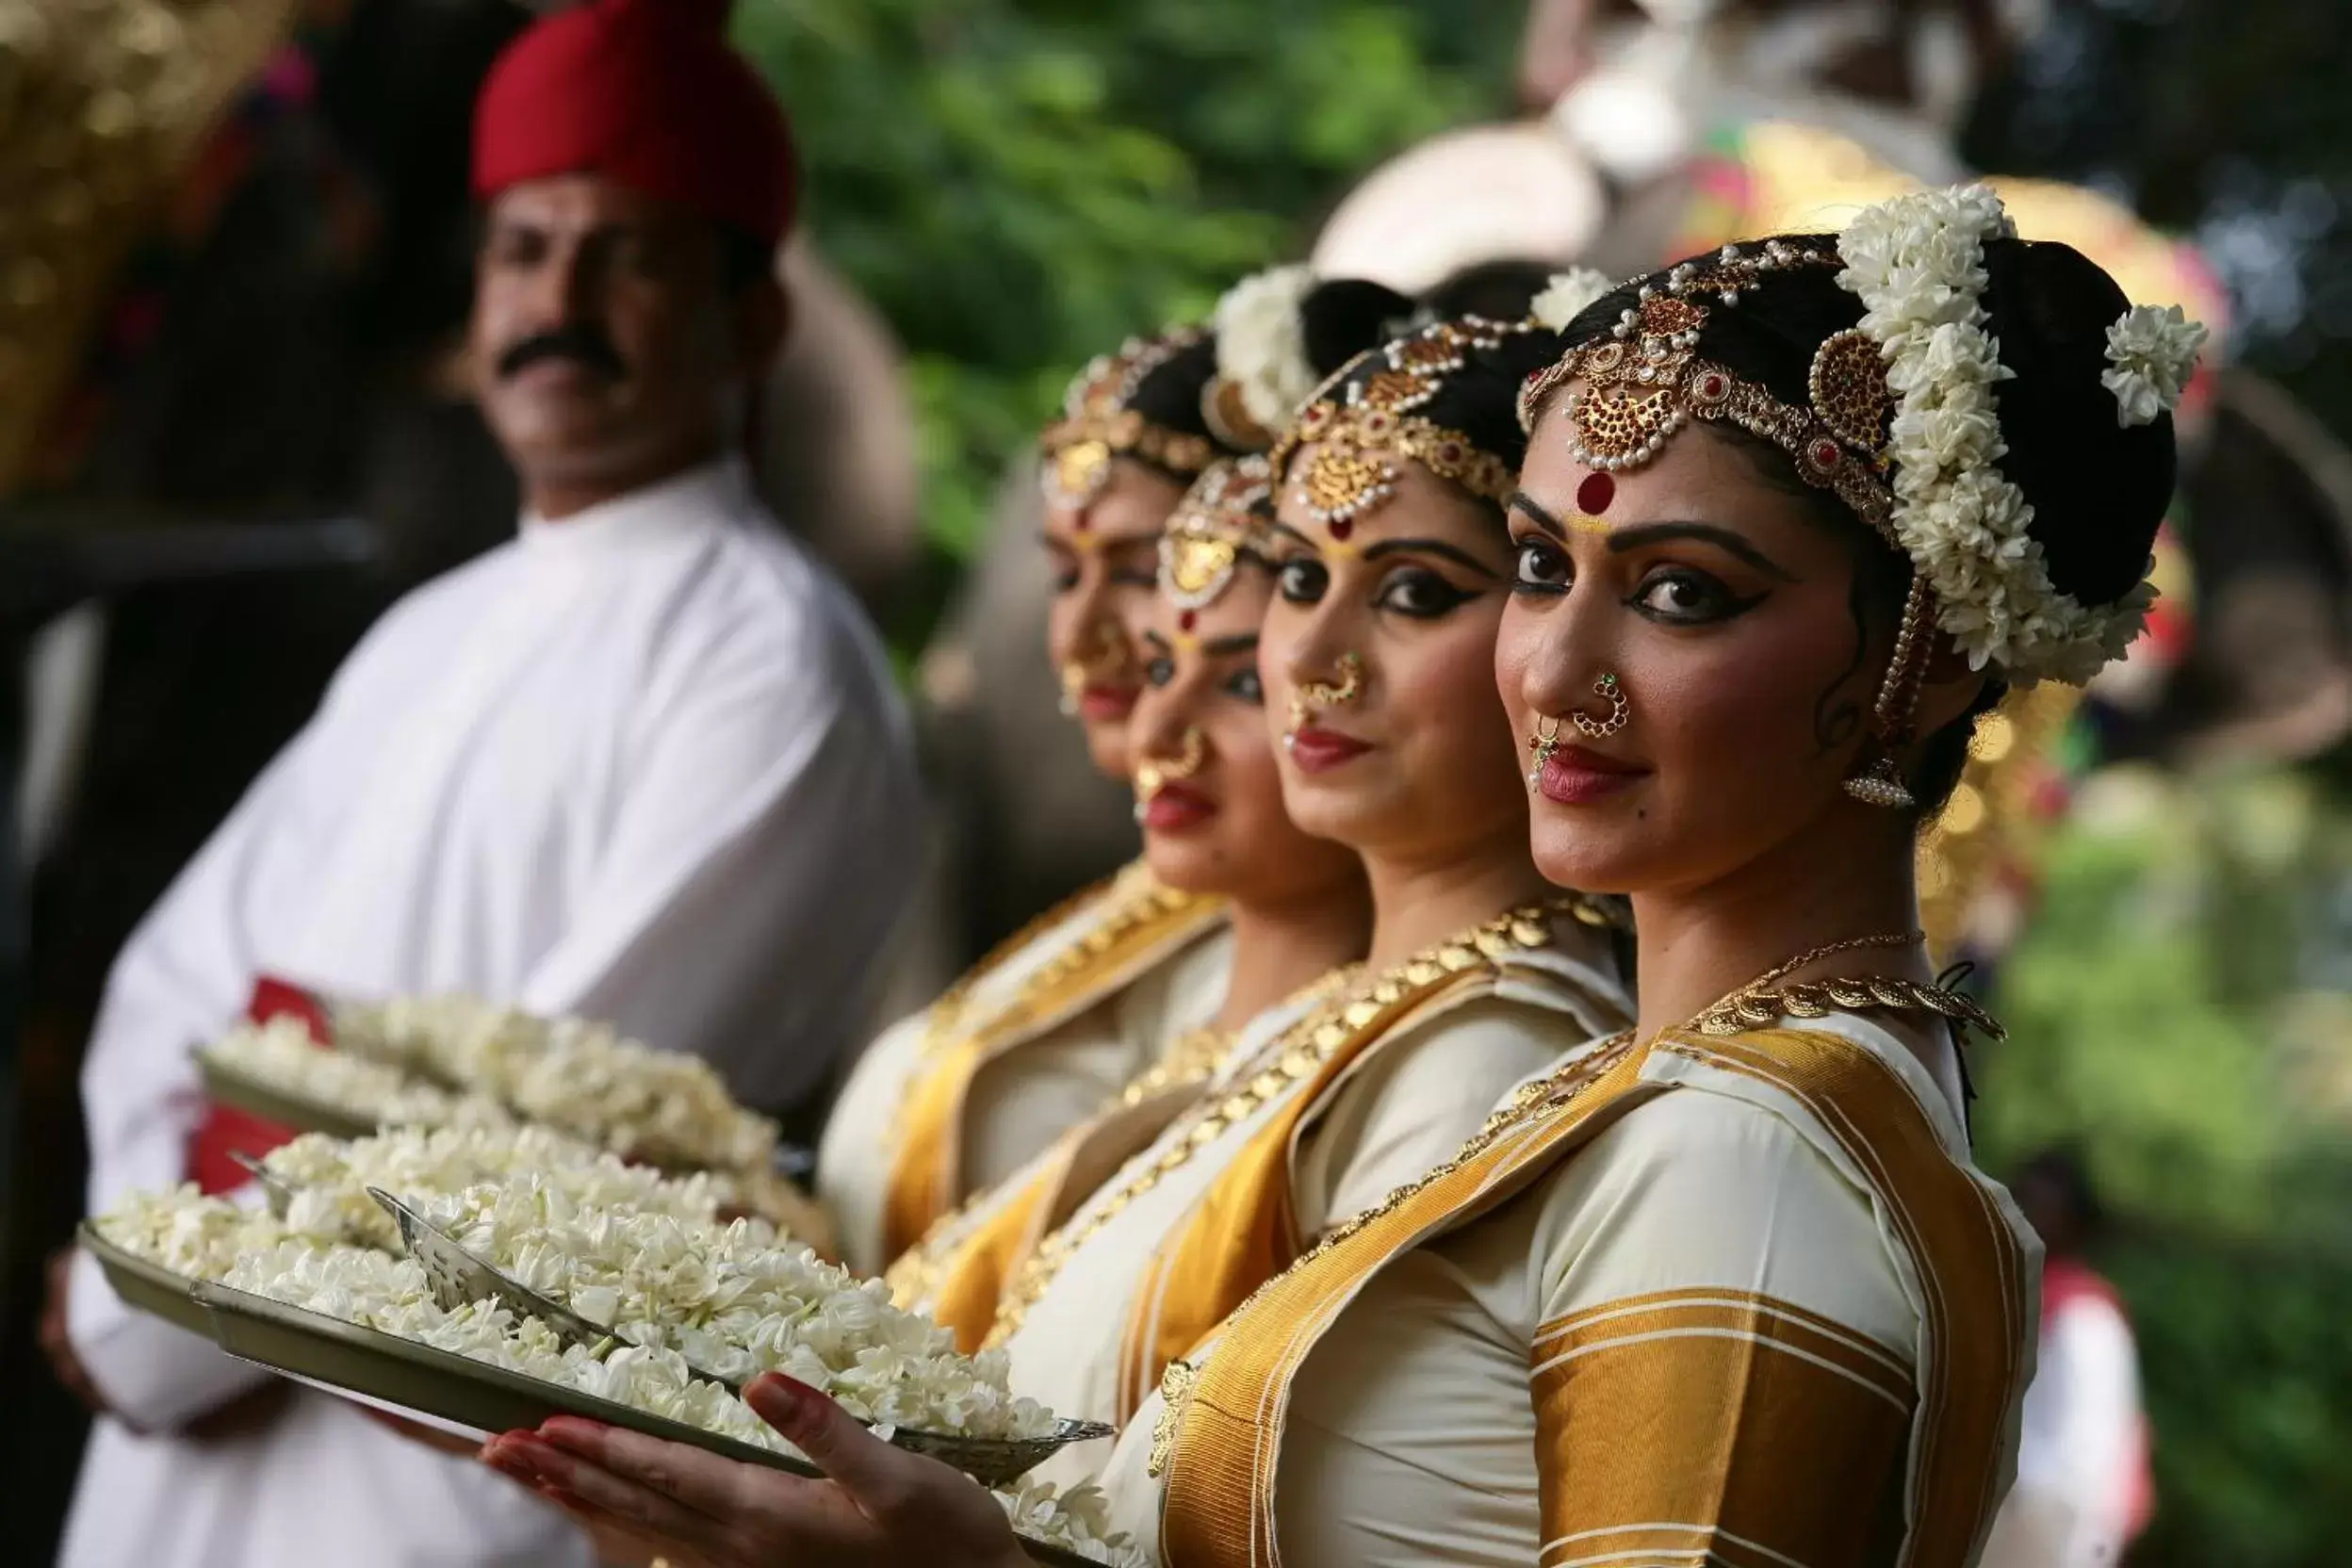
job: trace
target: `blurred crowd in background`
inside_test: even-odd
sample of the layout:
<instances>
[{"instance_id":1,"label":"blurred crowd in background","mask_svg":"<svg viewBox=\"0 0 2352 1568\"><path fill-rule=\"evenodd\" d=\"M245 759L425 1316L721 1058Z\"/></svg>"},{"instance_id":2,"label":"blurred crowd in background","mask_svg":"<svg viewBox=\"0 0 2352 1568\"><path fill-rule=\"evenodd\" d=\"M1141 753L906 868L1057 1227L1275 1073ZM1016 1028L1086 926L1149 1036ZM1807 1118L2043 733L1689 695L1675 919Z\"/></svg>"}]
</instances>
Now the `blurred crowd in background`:
<instances>
[{"instance_id":1,"label":"blurred crowd in background","mask_svg":"<svg viewBox=\"0 0 2352 1568\"><path fill-rule=\"evenodd\" d=\"M2155 636L2082 708L2029 715L1938 828L1961 841L1993 817L1960 922L2017 1044L1978 1057L1977 1141L1991 1171L2041 1170L2135 1326L2157 1502L2130 1562L2270 1568L2339 1563L2352 1511L2352 103L2340 90L2340 8L2318 0L1170 0L1109 7L1046 0L740 0L734 32L789 104L806 169L805 218L785 256L797 328L761 407L760 484L874 613L919 710L939 832L930 889L893 991L903 1011L1040 907L1133 854L1128 794L1095 776L1053 709L1026 449L1074 367L1135 331L1200 315L1244 270L1297 256L1410 289L1478 260L1589 261L1622 271L1878 191L1874 181L1985 171L2114 270L2226 324L2224 362L2202 390ZM106 965L134 922L313 704L336 661L398 593L509 534L515 490L472 406L461 344L473 263L467 122L483 70L530 12L504 0L0 0L0 645L17 668L0 710L12 831L0 858L0 1062L9 1082L0 1178L0 1457L8 1560L42 1560L73 1472L79 1415L44 1379L29 1333L41 1261L79 1214L74 1074ZM34 67L83 48L72 92Z\"/></svg>"}]
</instances>

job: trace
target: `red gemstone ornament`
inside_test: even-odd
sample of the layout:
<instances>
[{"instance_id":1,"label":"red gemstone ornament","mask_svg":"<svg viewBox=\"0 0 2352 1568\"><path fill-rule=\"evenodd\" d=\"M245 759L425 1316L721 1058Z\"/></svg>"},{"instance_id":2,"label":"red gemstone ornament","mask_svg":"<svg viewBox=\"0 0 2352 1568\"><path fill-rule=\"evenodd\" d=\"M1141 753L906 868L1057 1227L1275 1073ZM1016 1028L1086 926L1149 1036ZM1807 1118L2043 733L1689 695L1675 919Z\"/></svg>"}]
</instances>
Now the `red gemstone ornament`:
<instances>
[{"instance_id":1,"label":"red gemstone ornament","mask_svg":"<svg viewBox=\"0 0 2352 1568\"><path fill-rule=\"evenodd\" d=\"M1184 610L1180 613L1179 622L1180 630L1190 632L1195 629L1197 622L1197 613L1190 610Z\"/></svg>"},{"instance_id":2,"label":"red gemstone ornament","mask_svg":"<svg viewBox=\"0 0 2352 1568\"><path fill-rule=\"evenodd\" d=\"M1612 476L1605 472L1591 472L1579 484L1576 494L1576 506L1583 514L1596 516L1604 513L1612 501L1616 486Z\"/></svg>"},{"instance_id":3,"label":"red gemstone ornament","mask_svg":"<svg viewBox=\"0 0 2352 1568\"><path fill-rule=\"evenodd\" d=\"M1349 537L1352 532L1354 524L1351 518L1342 517L1333 519L1328 525L1329 532L1334 540L1344 542Z\"/></svg>"}]
</instances>

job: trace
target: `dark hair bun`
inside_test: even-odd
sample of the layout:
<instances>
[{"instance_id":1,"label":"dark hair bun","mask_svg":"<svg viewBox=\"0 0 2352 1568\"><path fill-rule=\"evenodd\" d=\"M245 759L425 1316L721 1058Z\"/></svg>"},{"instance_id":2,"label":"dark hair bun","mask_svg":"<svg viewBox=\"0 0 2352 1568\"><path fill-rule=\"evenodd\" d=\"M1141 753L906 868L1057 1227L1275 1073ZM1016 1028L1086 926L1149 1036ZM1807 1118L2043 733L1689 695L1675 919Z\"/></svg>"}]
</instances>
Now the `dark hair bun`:
<instances>
[{"instance_id":1,"label":"dark hair bun","mask_svg":"<svg viewBox=\"0 0 2352 1568\"><path fill-rule=\"evenodd\" d=\"M2176 482L2172 418L2127 428L2119 423L2115 397L2104 385L2107 330L2132 304L2111 275L2068 245L1996 239L1984 247L1989 285L1984 302L2002 365L2014 375L1994 387L2006 452L1998 466L2035 509L2029 531L2042 547L2052 584L2085 605L2110 604L2140 583Z\"/></svg>"},{"instance_id":2,"label":"dark hair bun","mask_svg":"<svg viewBox=\"0 0 2352 1568\"><path fill-rule=\"evenodd\" d=\"M1504 259L1476 263L1457 270L1429 288L1422 302L1430 318L1440 319L1474 317L1501 321L1518 321L1530 315L1534 300L1545 290L1560 269L1553 264L1535 260Z\"/></svg>"},{"instance_id":3,"label":"dark hair bun","mask_svg":"<svg viewBox=\"0 0 2352 1568\"><path fill-rule=\"evenodd\" d=\"M1152 425L1178 433L1200 437L1230 456L1233 450L1209 429L1201 405L1201 393L1216 373L1216 344L1212 335L1205 334L1175 351L1140 379L1126 406ZM1138 453L1122 454L1146 462Z\"/></svg>"},{"instance_id":4,"label":"dark hair bun","mask_svg":"<svg viewBox=\"0 0 2352 1568\"><path fill-rule=\"evenodd\" d=\"M1380 343L1405 327L1416 310L1413 299L1372 281L1336 278L1319 283L1303 298L1299 309L1306 358L1319 379L1331 374L1358 353Z\"/></svg>"}]
</instances>

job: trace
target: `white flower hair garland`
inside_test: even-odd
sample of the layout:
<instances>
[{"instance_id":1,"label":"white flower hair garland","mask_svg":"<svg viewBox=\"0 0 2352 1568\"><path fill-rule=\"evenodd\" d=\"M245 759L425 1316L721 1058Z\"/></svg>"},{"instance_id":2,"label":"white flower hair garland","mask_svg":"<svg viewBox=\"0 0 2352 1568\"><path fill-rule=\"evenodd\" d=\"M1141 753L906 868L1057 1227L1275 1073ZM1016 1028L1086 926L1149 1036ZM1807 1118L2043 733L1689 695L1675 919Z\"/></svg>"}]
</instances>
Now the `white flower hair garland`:
<instances>
[{"instance_id":1,"label":"white flower hair garland","mask_svg":"<svg viewBox=\"0 0 2352 1568\"><path fill-rule=\"evenodd\" d=\"M1319 282L1310 267L1294 265L1270 269L1242 279L1218 301L1214 317L1218 378L1233 384L1249 417L1266 431L1280 430L1316 385L1317 377L1307 356L1300 305Z\"/></svg>"},{"instance_id":2,"label":"white flower hair garland","mask_svg":"<svg viewBox=\"0 0 2352 1568\"><path fill-rule=\"evenodd\" d=\"M1863 210L1838 237L1839 284L1864 302L1861 330L1880 346L1897 404L1889 447L1895 534L1937 601L1937 623L1979 669L1994 663L2017 685L2049 678L2082 684L2136 638L2155 592L2146 580L2110 606L2087 607L2053 585L2041 546L2028 533L2034 509L1997 466L2004 452L1994 386L2013 374L2001 366L1984 305L1985 241L2016 235L1998 196L1982 185L1909 193ZM2170 336L2146 363L2172 367ZM2136 348L2147 335L2136 328L2130 341Z\"/></svg>"},{"instance_id":3,"label":"white flower hair garland","mask_svg":"<svg viewBox=\"0 0 2352 1568\"><path fill-rule=\"evenodd\" d=\"M1607 274L1591 268L1575 267L1551 275L1544 289L1531 301L1530 318L1543 327L1553 332L1563 332L1578 314L1617 286Z\"/></svg>"},{"instance_id":4,"label":"white flower hair garland","mask_svg":"<svg viewBox=\"0 0 2352 1568\"><path fill-rule=\"evenodd\" d=\"M2197 356L2210 335L2203 323L2187 320L2180 304L2164 307L2135 305L2109 328L2106 337L2108 368L2100 382L2116 399L2119 428L2148 424L2178 406L2183 388L2195 371Z\"/></svg>"}]
</instances>

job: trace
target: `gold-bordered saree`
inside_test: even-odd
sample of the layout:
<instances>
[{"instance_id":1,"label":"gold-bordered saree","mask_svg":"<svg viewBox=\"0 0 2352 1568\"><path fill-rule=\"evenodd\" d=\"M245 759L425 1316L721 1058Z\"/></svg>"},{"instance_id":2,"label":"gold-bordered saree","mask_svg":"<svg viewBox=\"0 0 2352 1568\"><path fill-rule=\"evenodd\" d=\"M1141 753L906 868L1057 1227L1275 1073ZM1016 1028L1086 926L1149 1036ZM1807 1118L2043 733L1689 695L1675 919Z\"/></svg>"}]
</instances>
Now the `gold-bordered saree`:
<instances>
[{"instance_id":1,"label":"gold-bordered saree","mask_svg":"<svg viewBox=\"0 0 2352 1568\"><path fill-rule=\"evenodd\" d=\"M1534 1537L1495 1557L1552 1568L1640 1568L1723 1563L1740 1568L1960 1568L1975 1560L2013 1463L2017 1407L2030 1373L2039 1250L2004 1194L1968 1164L1954 1118L1889 1037L1855 1018L1716 1037L1676 1032L1645 1047L1594 1048L1537 1100L1433 1174L1349 1223L1244 1304L1200 1352L1170 1365L1152 1453L1162 1558L1172 1568L1268 1568L1284 1560L1275 1488L1286 1440L1349 1443L1348 1433L1287 1427L1301 1369L1372 1283L1408 1253L1468 1233L1569 1173L1600 1139L1623 1147L1644 1107L1665 1096L1706 1094L1747 1102L1796 1133L1837 1171L1861 1218L1847 1230L1878 1253L1853 1266L1888 1270L1910 1305L1908 1343L1892 1343L1784 1299L1711 1281L1689 1289L1619 1240L1640 1287L1587 1296L1535 1328L1527 1347ZM1132 1495L1137 1431L1129 1432L1109 1476L1122 1527L1146 1524ZM1403 1527L1432 1542L1450 1533L1426 1499ZM1431 1410L1431 1431L1458 1435L1462 1413ZM1675 1151L1655 1149L1652 1168L1671 1168ZM1292 1560L1319 1567L1328 1555L1301 1551Z\"/></svg>"}]
</instances>

